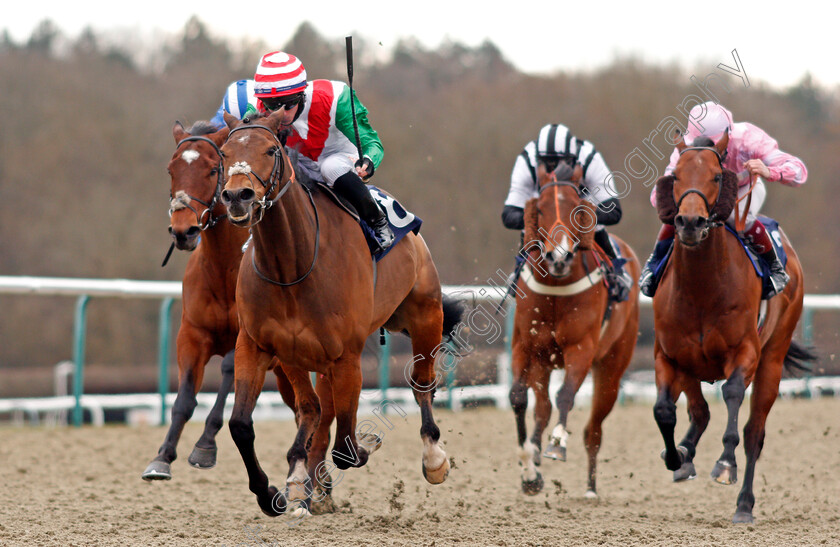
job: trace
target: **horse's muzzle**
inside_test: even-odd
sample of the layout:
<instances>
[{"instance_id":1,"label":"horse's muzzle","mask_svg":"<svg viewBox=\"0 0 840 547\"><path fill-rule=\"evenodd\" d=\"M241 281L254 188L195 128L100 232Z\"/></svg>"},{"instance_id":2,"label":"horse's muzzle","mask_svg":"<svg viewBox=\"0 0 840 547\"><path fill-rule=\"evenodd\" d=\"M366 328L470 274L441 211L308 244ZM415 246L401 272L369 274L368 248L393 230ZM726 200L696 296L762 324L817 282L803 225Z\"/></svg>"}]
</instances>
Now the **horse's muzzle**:
<instances>
[{"instance_id":1,"label":"horse's muzzle","mask_svg":"<svg viewBox=\"0 0 840 547\"><path fill-rule=\"evenodd\" d=\"M675 228L681 243L687 246L695 246L700 244L708 235L710 226L708 217L696 215L677 215L674 220Z\"/></svg>"},{"instance_id":2,"label":"horse's muzzle","mask_svg":"<svg viewBox=\"0 0 840 547\"><path fill-rule=\"evenodd\" d=\"M256 193L250 188L226 189L221 192L221 200L227 209L229 220L235 225L243 225L249 222L253 205L256 200Z\"/></svg>"},{"instance_id":3,"label":"horse's muzzle","mask_svg":"<svg viewBox=\"0 0 840 547\"><path fill-rule=\"evenodd\" d=\"M169 228L169 232L177 249L184 251L193 251L196 247L198 243L201 230L197 225L191 225L186 230L176 229L171 226Z\"/></svg>"}]
</instances>

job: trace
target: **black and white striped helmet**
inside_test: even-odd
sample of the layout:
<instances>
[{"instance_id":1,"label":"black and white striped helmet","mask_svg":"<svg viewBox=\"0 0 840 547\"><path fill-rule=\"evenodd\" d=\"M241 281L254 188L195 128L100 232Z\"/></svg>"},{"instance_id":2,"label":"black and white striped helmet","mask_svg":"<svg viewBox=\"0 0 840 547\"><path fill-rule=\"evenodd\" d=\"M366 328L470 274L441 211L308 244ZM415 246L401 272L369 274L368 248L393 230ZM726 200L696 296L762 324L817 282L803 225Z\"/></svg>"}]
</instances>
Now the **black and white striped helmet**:
<instances>
[{"instance_id":1,"label":"black and white striped helmet","mask_svg":"<svg viewBox=\"0 0 840 547\"><path fill-rule=\"evenodd\" d=\"M536 141L537 155L540 158L556 158L572 156L577 158L578 152L578 141L571 133L567 127L561 124L548 124L542 128Z\"/></svg>"}]
</instances>

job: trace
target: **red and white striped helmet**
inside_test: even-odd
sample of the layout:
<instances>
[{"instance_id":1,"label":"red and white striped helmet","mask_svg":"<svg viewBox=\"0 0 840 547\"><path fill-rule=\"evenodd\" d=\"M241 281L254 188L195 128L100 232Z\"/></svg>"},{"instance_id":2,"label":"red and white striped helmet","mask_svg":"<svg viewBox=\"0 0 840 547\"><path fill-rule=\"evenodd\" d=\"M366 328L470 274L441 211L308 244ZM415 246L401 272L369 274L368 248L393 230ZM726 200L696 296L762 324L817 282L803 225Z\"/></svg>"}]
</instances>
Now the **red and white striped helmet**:
<instances>
[{"instance_id":1,"label":"red and white striped helmet","mask_svg":"<svg viewBox=\"0 0 840 547\"><path fill-rule=\"evenodd\" d=\"M279 51L275 51L263 55L257 67L254 79L255 83L254 94L257 98L263 98L287 96L303 92L307 84L307 78L304 66L295 56Z\"/></svg>"}]
</instances>

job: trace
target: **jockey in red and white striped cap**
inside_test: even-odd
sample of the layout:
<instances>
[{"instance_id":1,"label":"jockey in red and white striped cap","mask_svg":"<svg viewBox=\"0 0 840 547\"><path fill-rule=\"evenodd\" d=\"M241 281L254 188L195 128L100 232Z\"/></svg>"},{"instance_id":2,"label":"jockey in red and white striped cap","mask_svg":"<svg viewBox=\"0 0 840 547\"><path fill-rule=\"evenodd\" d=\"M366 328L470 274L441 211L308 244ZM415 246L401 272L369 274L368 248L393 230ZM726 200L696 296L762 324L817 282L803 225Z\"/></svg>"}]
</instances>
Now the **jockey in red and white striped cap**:
<instances>
[{"instance_id":1,"label":"jockey in red and white striped cap","mask_svg":"<svg viewBox=\"0 0 840 547\"><path fill-rule=\"evenodd\" d=\"M319 79L308 81L305 67L296 56L280 51L264 54L258 63L254 79L254 94L258 101L249 111L274 112L282 110L282 129L280 136L286 146L299 152L299 166L315 179L324 181L351 203L376 234L382 251L393 245L393 235L384 213L374 200L363 181L371 177L383 159L383 148L377 133L370 125L367 110L344 82ZM356 145L356 126L361 150L361 157Z\"/></svg>"}]
</instances>

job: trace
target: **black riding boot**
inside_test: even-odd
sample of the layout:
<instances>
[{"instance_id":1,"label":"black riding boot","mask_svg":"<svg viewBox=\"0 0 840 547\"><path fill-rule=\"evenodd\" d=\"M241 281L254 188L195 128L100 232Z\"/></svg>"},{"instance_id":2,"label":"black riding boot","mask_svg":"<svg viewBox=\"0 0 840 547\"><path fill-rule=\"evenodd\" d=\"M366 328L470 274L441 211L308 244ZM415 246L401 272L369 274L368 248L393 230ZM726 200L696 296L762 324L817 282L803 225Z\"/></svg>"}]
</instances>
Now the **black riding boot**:
<instances>
[{"instance_id":1,"label":"black riding boot","mask_svg":"<svg viewBox=\"0 0 840 547\"><path fill-rule=\"evenodd\" d=\"M769 265L770 277L772 288L766 296L770 298L781 292L790 280L790 278L771 244L770 250L759 255L761 259L765 261Z\"/></svg>"},{"instance_id":2,"label":"black riding boot","mask_svg":"<svg viewBox=\"0 0 840 547\"><path fill-rule=\"evenodd\" d=\"M616 251L606 230L600 229L595 232L595 241L604 251L610 259L610 263L607 274L607 280L610 292L610 297L617 302L621 302L627 300L633 284L633 280L623 267L623 259L619 259Z\"/></svg>"},{"instance_id":3,"label":"black riding boot","mask_svg":"<svg viewBox=\"0 0 840 547\"><path fill-rule=\"evenodd\" d=\"M386 215L378 205L361 179L355 172L349 171L337 179L334 184L334 189L354 206L362 219L372 228L379 244L379 249L374 253L384 252L392 246L394 241L394 235L388 224Z\"/></svg>"}]
</instances>

